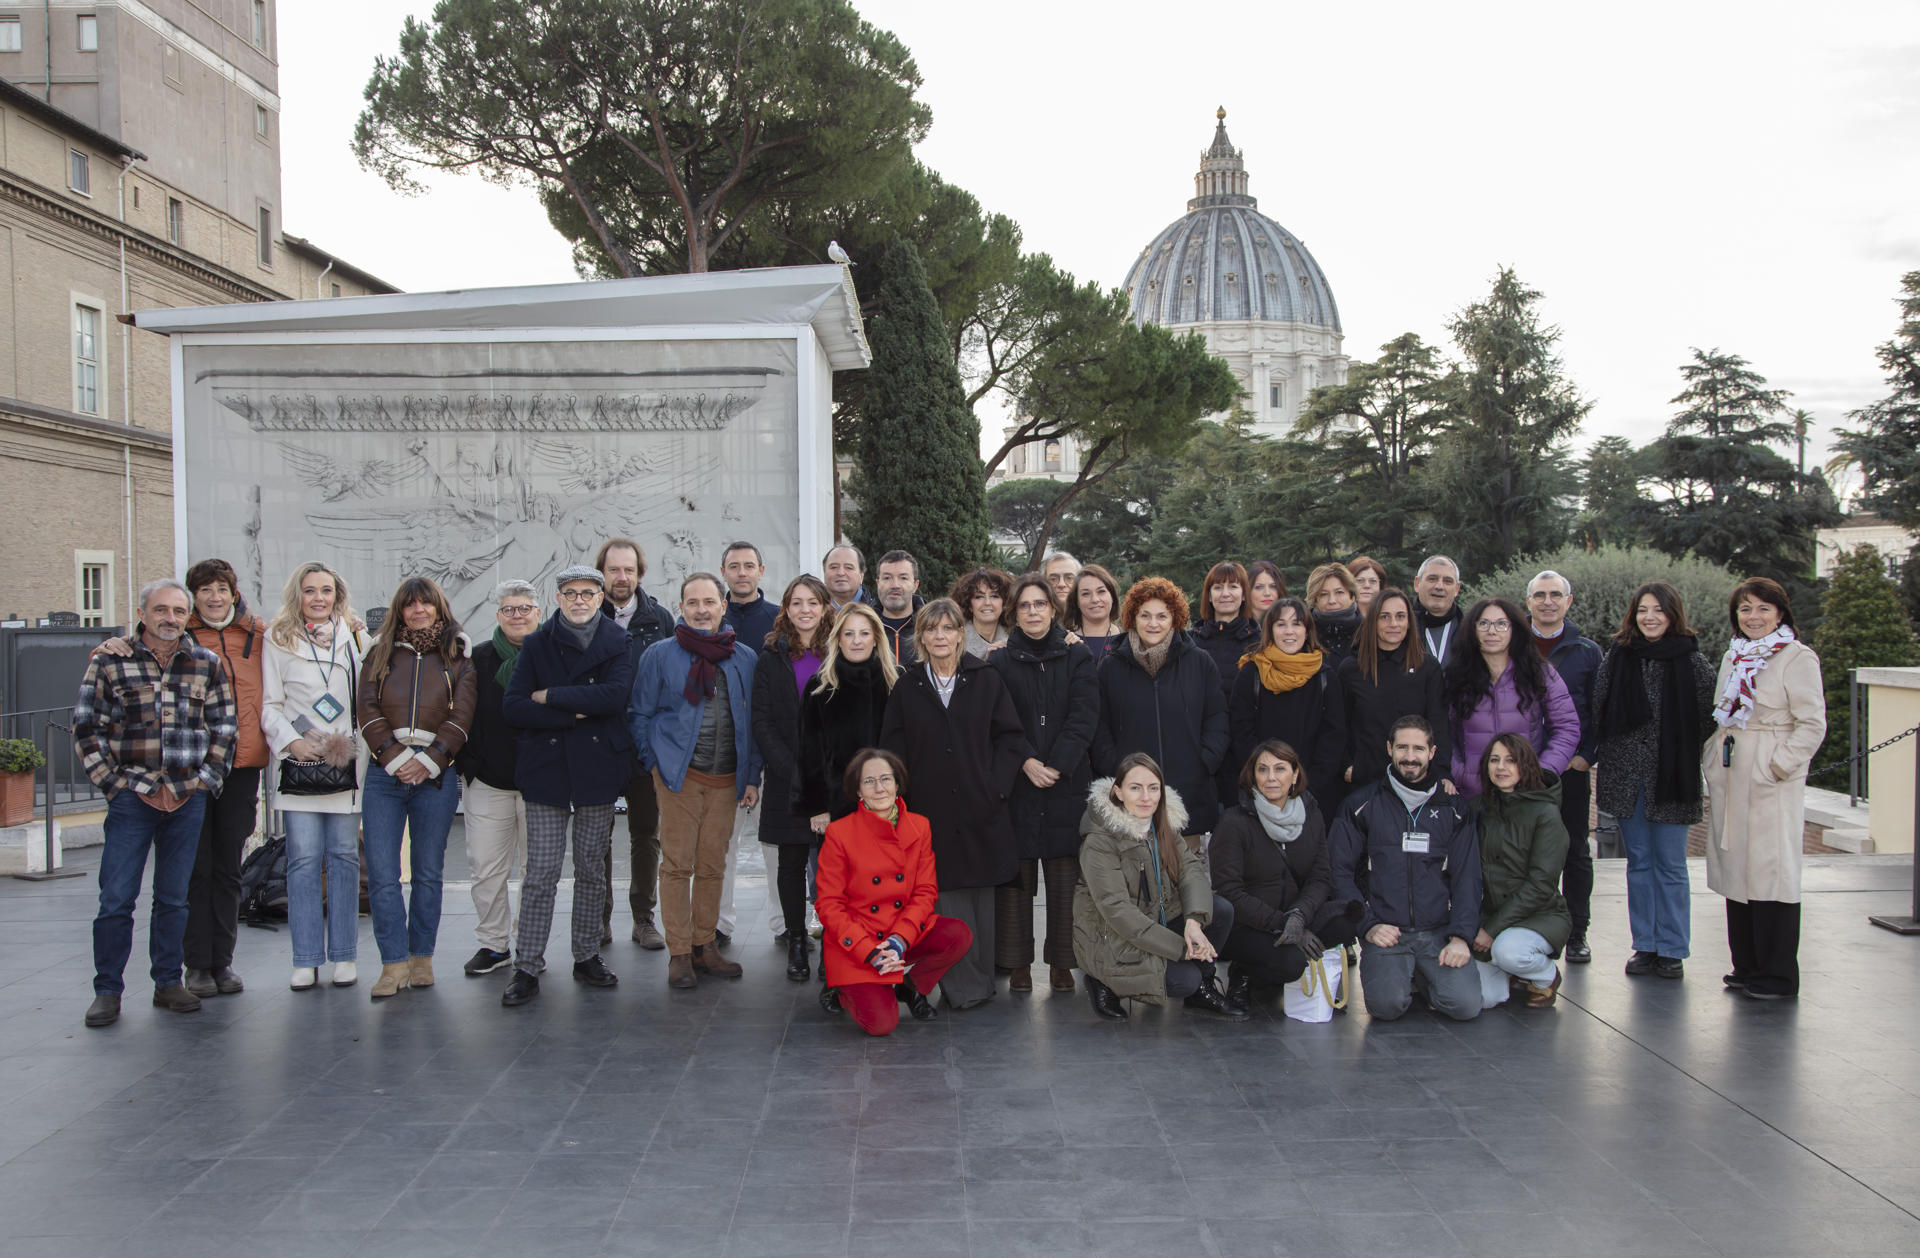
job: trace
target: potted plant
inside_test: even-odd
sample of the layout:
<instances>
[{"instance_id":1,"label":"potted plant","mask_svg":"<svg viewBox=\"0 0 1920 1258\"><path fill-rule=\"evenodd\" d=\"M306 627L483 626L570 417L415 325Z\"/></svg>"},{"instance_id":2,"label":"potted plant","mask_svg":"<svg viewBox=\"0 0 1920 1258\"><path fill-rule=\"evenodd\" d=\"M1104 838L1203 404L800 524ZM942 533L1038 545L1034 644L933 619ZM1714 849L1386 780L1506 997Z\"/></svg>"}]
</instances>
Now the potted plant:
<instances>
[{"instance_id":1,"label":"potted plant","mask_svg":"<svg viewBox=\"0 0 1920 1258\"><path fill-rule=\"evenodd\" d=\"M48 762L32 739L0 739L0 828L22 824L32 819L34 806L34 772Z\"/></svg>"}]
</instances>

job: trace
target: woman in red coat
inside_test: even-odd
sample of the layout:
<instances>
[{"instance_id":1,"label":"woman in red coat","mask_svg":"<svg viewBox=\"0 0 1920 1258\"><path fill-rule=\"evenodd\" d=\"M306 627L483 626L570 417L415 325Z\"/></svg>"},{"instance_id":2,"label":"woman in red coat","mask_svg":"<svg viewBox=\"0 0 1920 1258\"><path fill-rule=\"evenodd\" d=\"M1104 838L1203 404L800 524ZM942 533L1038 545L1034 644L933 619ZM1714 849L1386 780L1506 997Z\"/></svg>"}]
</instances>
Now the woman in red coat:
<instances>
[{"instance_id":1,"label":"woman in red coat","mask_svg":"<svg viewBox=\"0 0 1920 1258\"><path fill-rule=\"evenodd\" d=\"M823 927L823 966L827 983L838 992L839 1005L870 1035L889 1035L899 1023L898 1004L904 1002L918 1021L936 1017L926 994L973 943L966 923L936 914L937 888L930 827L925 817L906 810L902 796L908 781L904 763L891 752L872 748L856 754L845 773L845 796L861 801L855 811L828 825L817 862L817 911Z\"/></svg>"}]
</instances>

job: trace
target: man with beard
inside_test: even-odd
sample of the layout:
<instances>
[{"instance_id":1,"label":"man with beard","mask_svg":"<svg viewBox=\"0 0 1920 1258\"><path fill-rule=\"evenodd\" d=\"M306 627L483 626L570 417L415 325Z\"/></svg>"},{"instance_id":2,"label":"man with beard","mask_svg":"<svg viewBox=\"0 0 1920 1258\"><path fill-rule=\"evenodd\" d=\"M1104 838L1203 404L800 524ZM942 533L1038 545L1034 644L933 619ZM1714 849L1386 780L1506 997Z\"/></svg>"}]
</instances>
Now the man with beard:
<instances>
[{"instance_id":1,"label":"man with beard","mask_svg":"<svg viewBox=\"0 0 1920 1258\"><path fill-rule=\"evenodd\" d=\"M514 774L527 817L527 851L512 978L501 999L506 1007L524 1004L537 995L553 918L554 901L571 825L575 877L571 937L574 979L595 987L611 987L618 981L599 955L605 906L610 899L607 867L616 798L626 786L634 753L624 714L634 678L626 633L599 613L605 579L598 569L576 564L557 573L559 605L554 617L522 642L501 703L506 722L521 734Z\"/></svg>"},{"instance_id":2,"label":"man with beard","mask_svg":"<svg viewBox=\"0 0 1920 1258\"><path fill-rule=\"evenodd\" d=\"M601 544L594 564L605 579L605 594L599 610L629 633L628 655L635 669L646 648L671 634L674 623L671 613L640 587L647 568L639 542L627 537L614 537ZM659 809L651 774L640 765L637 753L624 792L630 844L631 879L629 901L633 919L632 940L647 950L660 950L666 945L653 920L659 859ZM609 894L603 916L601 945L611 944L611 898ZM611 884L611 843L605 861Z\"/></svg>"},{"instance_id":3,"label":"man with beard","mask_svg":"<svg viewBox=\"0 0 1920 1258\"><path fill-rule=\"evenodd\" d=\"M1457 563L1445 555L1433 555L1423 561L1416 576L1415 591L1418 602L1417 626L1428 654L1444 668L1447 663L1447 652L1454 639L1463 614L1458 602L1461 585L1461 573Z\"/></svg>"},{"instance_id":4,"label":"man with beard","mask_svg":"<svg viewBox=\"0 0 1920 1258\"><path fill-rule=\"evenodd\" d=\"M925 600L918 594L919 582L917 561L908 551L894 549L882 556L877 565L876 579L882 623L897 662L904 668L914 663L917 658L914 646L913 620Z\"/></svg>"},{"instance_id":5,"label":"man with beard","mask_svg":"<svg viewBox=\"0 0 1920 1258\"><path fill-rule=\"evenodd\" d=\"M763 650L779 610L773 601L766 599L759 586L765 571L761 554L752 542L740 540L730 543L723 552L720 574L727 586L726 627L734 632L740 645L757 654ZM730 943L736 928L734 901L737 876L743 853L756 844L760 845L767 877L769 934L779 934L784 928L784 919L773 890L778 859L776 845L759 844L759 809L737 811L734 831L730 838L715 940L722 945ZM775 805L785 807L784 800Z\"/></svg>"},{"instance_id":6,"label":"man with beard","mask_svg":"<svg viewBox=\"0 0 1920 1258\"><path fill-rule=\"evenodd\" d=\"M1456 1021L1472 1020L1482 1009L1481 987L1468 944L1480 927L1481 873L1476 827L1459 797L1439 791L1431 726L1420 716L1401 717L1389 734L1390 775L1357 791L1342 804L1330 838L1333 900L1364 903L1360 979L1369 1016L1384 1021L1396 1020L1408 1010L1415 989L1423 990L1432 1009Z\"/></svg>"},{"instance_id":7,"label":"man with beard","mask_svg":"<svg viewBox=\"0 0 1920 1258\"><path fill-rule=\"evenodd\" d=\"M155 856L149 943L154 1006L178 1013L198 1011L202 1002L182 984L189 887L208 799L222 790L230 768L238 729L234 689L217 656L185 634L193 600L182 582L165 579L149 582L140 594L140 620L126 656L99 654L90 659L73 714L74 747L85 771L109 799L99 873L99 907L93 925L96 996L83 1018L88 1027L105 1027L118 1019L133 934L133 913L151 847Z\"/></svg>"}]
</instances>

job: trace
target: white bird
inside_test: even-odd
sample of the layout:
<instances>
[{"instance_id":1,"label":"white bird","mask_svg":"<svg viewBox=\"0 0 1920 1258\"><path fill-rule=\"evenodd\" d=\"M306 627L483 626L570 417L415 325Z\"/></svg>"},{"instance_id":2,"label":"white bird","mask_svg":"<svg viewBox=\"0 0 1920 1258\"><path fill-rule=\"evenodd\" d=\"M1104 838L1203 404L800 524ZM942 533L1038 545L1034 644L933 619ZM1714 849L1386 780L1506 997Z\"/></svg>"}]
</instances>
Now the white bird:
<instances>
[{"instance_id":1,"label":"white bird","mask_svg":"<svg viewBox=\"0 0 1920 1258\"><path fill-rule=\"evenodd\" d=\"M849 266L856 265L835 239L829 242L827 255L832 261Z\"/></svg>"}]
</instances>

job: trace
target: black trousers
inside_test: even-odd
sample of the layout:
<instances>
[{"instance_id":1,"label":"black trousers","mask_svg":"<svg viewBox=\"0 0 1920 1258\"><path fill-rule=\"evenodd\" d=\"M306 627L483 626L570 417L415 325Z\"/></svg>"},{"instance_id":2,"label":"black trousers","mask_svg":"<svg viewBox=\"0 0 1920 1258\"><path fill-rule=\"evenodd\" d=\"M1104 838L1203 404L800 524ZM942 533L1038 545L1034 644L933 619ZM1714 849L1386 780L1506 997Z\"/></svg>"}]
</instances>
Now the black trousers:
<instances>
[{"instance_id":1,"label":"black trousers","mask_svg":"<svg viewBox=\"0 0 1920 1258\"><path fill-rule=\"evenodd\" d=\"M1562 891L1572 919L1572 936L1578 939L1586 936L1590 924L1594 869L1590 840L1591 771L1568 770L1561 775L1562 794L1561 815L1569 836L1568 857L1562 874Z\"/></svg>"},{"instance_id":2,"label":"black trousers","mask_svg":"<svg viewBox=\"0 0 1920 1258\"><path fill-rule=\"evenodd\" d=\"M188 917L183 943L186 969L217 970L231 966L237 935L242 849L256 827L261 768L230 769L219 797L208 799L188 891Z\"/></svg>"},{"instance_id":3,"label":"black trousers","mask_svg":"<svg viewBox=\"0 0 1920 1258\"><path fill-rule=\"evenodd\" d=\"M995 965L1002 970L1032 965L1035 954L1033 903L1044 875L1046 914L1046 936L1043 953L1047 965L1072 970L1076 965L1073 941L1073 899L1079 875L1079 864L1076 857L1020 860L1017 881L995 887Z\"/></svg>"},{"instance_id":4,"label":"black trousers","mask_svg":"<svg viewBox=\"0 0 1920 1258\"><path fill-rule=\"evenodd\" d=\"M1172 999L1183 999L1196 993L1203 982L1212 982L1216 972L1216 962L1180 960L1168 963L1165 976L1165 993ZM1213 898L1211 919L1202 932L1219 955L1224 956L1224 945L1233 932L1234 912L1230 902L1216 894Z\"/></svg>"},{"instance_id":5,"label":"black trousers","mask_svg":"<svg viewBox=\"0 0 1920 1258\"><path fill-rule=\"evenodd\" d=\"M776 889L787 932L794 935L805 935L807 928L806 920L808 880L807 875L810 859L819 848L807 843L779 843L776 877ZM821 968L824 982L824 964Z\"/></svg>"},{"instance_id":6,"label":"black trousers","mask_svg":"<svg viewBox=\"0 0 1920 1258\"><path fill-rule=\"evenodd\" d=\"M1257 984L1280 987L1299 979L1306 969L1310 958L1297 947L1277 944L1278 934L1236 923L1220 951L1222 958L1233 963L1235 978L1245 971ZM1357 939L1356 925L1344 912L1326 908L1308 927L1329 948L1343 946Z\"/></svg>"},{"instance_id":7,"label":"black trousers","mask_svg":"<svg viewBox=\"0 0 1920 1258\"><path fill-rule=\"evenodd\" d=\"M629 833L631 879L629 902L635 924L652 919L656 907L659 858L659 808L651 771L640 770L636 759L634 774L623 791L627 804L626 822ZM612 897L609 893L603 917L603 934L611 933ZM606 864L608 881L611 886L612 846L610 841L607 851Z\"/></svg>"},{"instance_id":8,"label":"black trousers","mask_svg":"<svg viewBox=\"0 0 1920 1258\"><path fill-rule=\"evenodd\" d=\"M1729 899L1726 904L1729 942L1734 974L1746 978L1749 989L1780 995L1797 995L1800 980L1797 956L1801 925L1801 904L1758 900L1742 902Z\"/></svg>"}]
</instances>

